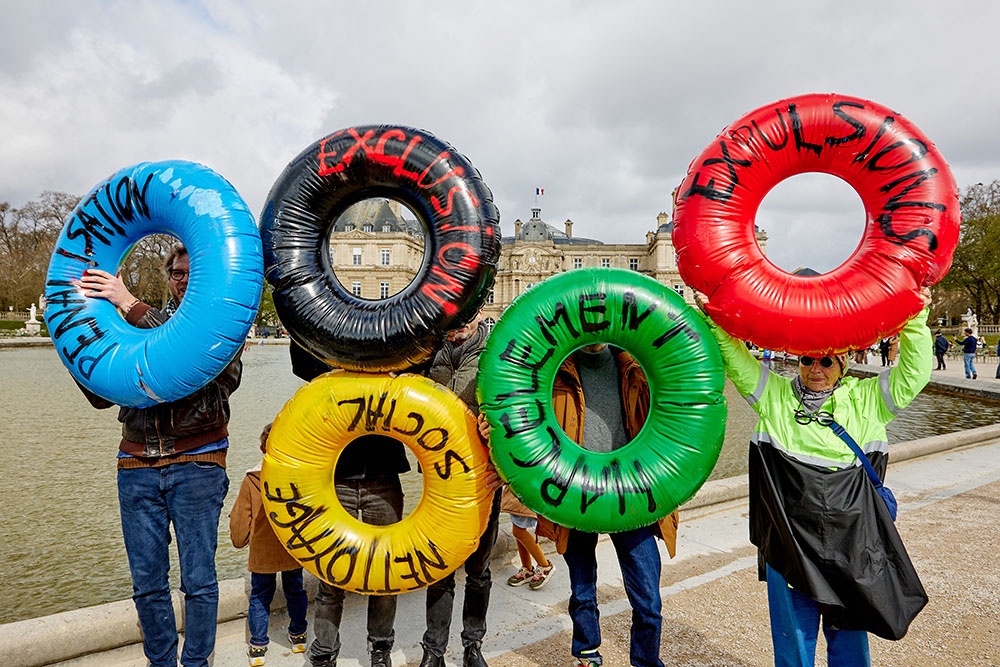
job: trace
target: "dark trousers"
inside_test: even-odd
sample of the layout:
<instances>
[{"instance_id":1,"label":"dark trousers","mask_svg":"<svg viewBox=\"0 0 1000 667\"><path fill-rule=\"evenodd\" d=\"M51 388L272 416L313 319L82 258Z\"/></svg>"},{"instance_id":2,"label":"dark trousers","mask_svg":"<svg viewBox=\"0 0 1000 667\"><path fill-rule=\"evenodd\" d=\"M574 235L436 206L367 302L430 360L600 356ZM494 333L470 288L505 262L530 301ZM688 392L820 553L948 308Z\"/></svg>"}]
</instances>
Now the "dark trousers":
<instances>
[{"instance_id":1,"label":"dark trousers","mask_svg":"<svg viewBox=\"0 0 1000 667\"><path fill-rule=\"evenodd\" d=\"M461 637L463 646L481 643L486 631L486 619L492 582L490 566L491 554L497 538L500 507L500 490L493 495L491 510L486 530L481 537L477 548L464 563L466 578L462 618L463 626ZM427 587L426 606L426 628L422 642L425 649L436 656L444 656L448 642L455 595L455 572Z\"/></svg>"},{"instance_id":2,"label":"dark trousers","mask_svg":"<svg viewBox=\"0 0 1000 667\"><path fill-rule=\"evenodd\" d=\"M368 480L336 482L335 486L338 499L348 513L366 523L374 525L387 525L401 521L403 509L403 494L398 476ZM341 647L340 632L345 591L321 581L315 601L314 631L315 638L307 653L313 666L335 664ZM371 647L381 650L391 649L394 639L394 624L397 600L395 596L370 595L368 599L367 618L368 641Z\"/></svg>"}]
</instances>

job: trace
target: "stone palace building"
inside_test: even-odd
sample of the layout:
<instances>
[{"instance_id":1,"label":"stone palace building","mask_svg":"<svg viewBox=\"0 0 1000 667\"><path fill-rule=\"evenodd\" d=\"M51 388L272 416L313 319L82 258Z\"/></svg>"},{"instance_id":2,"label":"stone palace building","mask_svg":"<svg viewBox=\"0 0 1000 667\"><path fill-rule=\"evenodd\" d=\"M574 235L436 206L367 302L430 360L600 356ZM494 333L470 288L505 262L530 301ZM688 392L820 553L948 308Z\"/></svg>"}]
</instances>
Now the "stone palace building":
<instances>
[{"instance_id":1,"label":"stone palace building","mask_svg":"<svg viewBox=\"0 0 1000 667\"><path fill-rule=\"evenodd\" d=\"M567 219L559 229L543 221L540 206L531 208L531 218L527 221L515 220L513 236L502 237L502 250L493 291L484 308L485 322L492 326L515 297L546 278L557 273L585 267L613 267L635 271L650 276L683 296L688 303L693 303L693 295L681 280L671 238L672 224L667 213L656 215L656 227L639 243L605 243L600 240L573 236L573 221ZM352 293L367 299L382 299L401 291L416 276L423 259L423 228L406 208L391 200L369 199L354 205L338 218L331 232L330 252L337 279ZM766 248L766 233L758 229L757 238L762 250Z\"/></svg>"}]
</instances>

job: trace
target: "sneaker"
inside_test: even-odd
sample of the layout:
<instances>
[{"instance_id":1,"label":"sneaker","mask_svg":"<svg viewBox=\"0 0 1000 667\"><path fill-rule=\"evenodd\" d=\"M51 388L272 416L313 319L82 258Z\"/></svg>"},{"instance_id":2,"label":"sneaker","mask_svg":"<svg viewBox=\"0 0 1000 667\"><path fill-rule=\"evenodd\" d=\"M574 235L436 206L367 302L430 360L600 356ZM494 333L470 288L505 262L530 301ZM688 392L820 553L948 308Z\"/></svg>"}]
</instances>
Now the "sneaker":
<instances>
[{"instance_id":1,"label":"sneaker","mask_svg":"<svg viewBox=\"0 0 1000 667\"><path fill-rule=\"evenodd\" d=\"M601 658L588 659L586 658L575 658L576 662L577 661L574 667L600 667L602 664Z\"/></svg>"},{"instance_id":2,"label":"sneaker","mask_svg":"<svg viewBox=\"0 0 1000 667\"><path fill-rule=\"evenodd\" d=\"M247 653L249 667L263 667L266 663L266 658L267 646L259 646L249 645Z\"/></svg>"},{"instance_id":3,"label":"sneaker","mask_svg":"<svg viewBox=\"0 0 1000 667\"><path fill-rule=\"evenodd\" d=\"M514 587L517 587L528 583L534 574L534 569L528 568L522 566L515 574L508 578L507 585Z\"/></svg>"},{"instance_id":4,"label":"sneaker","mask_svg":"<svg viewBox=\"0 0 1000 667\"><path fill-rule=\"evenodd\" d=\"M535 568L534 574L529 581L529 588L533 590L537 590L543 587L547 582L554 571L554 564L551 564L547 567L540 566Z\"/></svg>"},{"instance_id":5,"label":"sneaker","mask_svg":"<svg viewBox=\"0 0 1000 667\"><path fill-rule=\"evenodd\" d=\"M291 652L294 654L306 652L306 644L307 636L305 632L300 634L289 634L288 637L291 648Z\"/></svg>"}]
</instances>

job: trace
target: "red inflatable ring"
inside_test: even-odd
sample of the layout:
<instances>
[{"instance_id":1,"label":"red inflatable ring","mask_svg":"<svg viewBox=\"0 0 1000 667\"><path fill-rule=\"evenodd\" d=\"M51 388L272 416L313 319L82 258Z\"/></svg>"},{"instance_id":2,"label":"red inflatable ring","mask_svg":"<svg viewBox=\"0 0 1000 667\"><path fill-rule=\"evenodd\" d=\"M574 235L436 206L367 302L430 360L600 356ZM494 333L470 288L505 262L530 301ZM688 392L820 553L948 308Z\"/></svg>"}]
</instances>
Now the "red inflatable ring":
<instances>
[{"instance_id":1,"label":"red inflatable ring","mask_svg":"<svg viewBox=\"0 0 1000 667\"><path fill-rule=\"evenodd\" d=\"M681 276L688 285L710 296L710 317L733 336L768 348L797 354L838 352L865 347L897 331L923 307L916 292L920 286L935 284L948 272L958 242L960 219L957 187L952 173L936 147L910 122L886 108L867 100L832 94L811 94L785 100L756 109L726 128L692 163L676 195L673 236ZM847 261L829 273L811 277L788 274L766 259L756 242L754 219L763 197L782 180L804 172L823 172L842 178L860 194L868 218L862 240Z\"/></svg>"}]
</instances>

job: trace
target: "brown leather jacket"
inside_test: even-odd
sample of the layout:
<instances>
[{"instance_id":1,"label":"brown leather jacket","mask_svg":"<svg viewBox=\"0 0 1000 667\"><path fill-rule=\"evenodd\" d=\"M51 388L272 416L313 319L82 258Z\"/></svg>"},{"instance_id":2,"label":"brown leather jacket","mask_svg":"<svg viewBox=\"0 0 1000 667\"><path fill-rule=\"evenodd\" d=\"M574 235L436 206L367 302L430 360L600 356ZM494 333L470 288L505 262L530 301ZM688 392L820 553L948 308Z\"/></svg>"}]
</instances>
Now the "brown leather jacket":
<instances>
[{"instance_id":1,"label":"brown leather jacket","mask_svg":"<svg viewBox=\"0 0 1000 667\"><path fill-rule=\"evenodd\" d=\"M159 458L180 454L227 437L230 414L229 396L240 386L242 370L241 350L227 366L213 379L186 397L167 403L160 403L144 408L120 406L118 418L122 425L122 439L119 447L122 452L136 457ZM153 328L161 325L168 319L165 313L140 302L131 308L126 318L129 323L140 328ZM105 409L116 405L79 386L94 408Z\"/></svg>"},{"instance_id":2,"label":"brown leather jacket","mask_svg":"<svg viewBox=\"0 0 1000 667\"><path fill-rule=\"evenodd\" d=\"M579 444L583 435L584 398L582 386L573 356L569 355L558 371L553 385L553 410L557 421L572 440ZM641 429L649 412L650 398L647 379L639 364L625 351L615 350L615 359L618 366L621 383L620 389L623 402L625 426L629 439L634 438ZM539 516L538 534L556 541L557 551L561 554L565 552L570 530ZM671 558L675 557L678 514L677 510L657 522L660 534L665 543Z\"/></svg>"}]
</instances>

